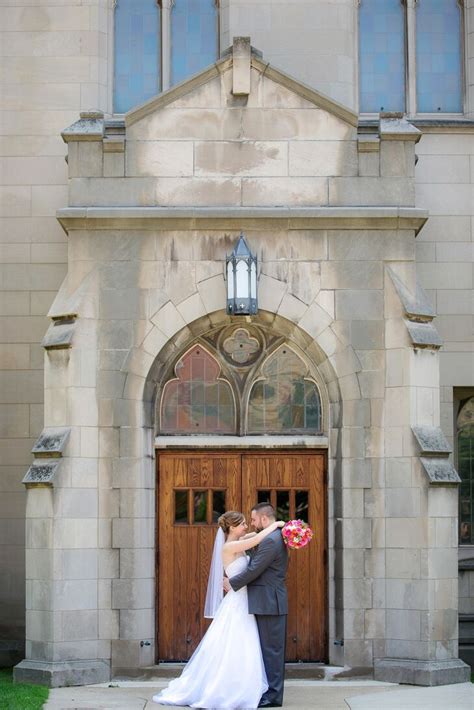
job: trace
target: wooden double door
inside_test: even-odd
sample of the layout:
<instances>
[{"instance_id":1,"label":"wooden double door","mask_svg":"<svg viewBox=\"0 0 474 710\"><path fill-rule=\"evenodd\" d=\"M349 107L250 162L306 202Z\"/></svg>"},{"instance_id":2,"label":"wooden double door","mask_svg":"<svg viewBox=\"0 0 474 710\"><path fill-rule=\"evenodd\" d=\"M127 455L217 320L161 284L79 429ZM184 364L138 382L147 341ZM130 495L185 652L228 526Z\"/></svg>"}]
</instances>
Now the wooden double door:
<instances>
[{"instance_id":1,"label":"wooden double door","mask_svg":"<svg viewBox=\"0 0 474 710\"><path fill-rule=\"evenodd\" d=\"M252 507L258 502L270 500L276 509L278 518L287 520L298 517L308 521L315 533L311 544L303 549L290 551L288 577L289 606L286 657L287 662L305 661L324 662L327 655L326 493L325 452L261 452L187 452L157 453L157 639L158 661L185 661L191 656L210 623L203 615L209 570L218 518L225 510L241 510L249 521Z\"/></svg>"}]
</instances>

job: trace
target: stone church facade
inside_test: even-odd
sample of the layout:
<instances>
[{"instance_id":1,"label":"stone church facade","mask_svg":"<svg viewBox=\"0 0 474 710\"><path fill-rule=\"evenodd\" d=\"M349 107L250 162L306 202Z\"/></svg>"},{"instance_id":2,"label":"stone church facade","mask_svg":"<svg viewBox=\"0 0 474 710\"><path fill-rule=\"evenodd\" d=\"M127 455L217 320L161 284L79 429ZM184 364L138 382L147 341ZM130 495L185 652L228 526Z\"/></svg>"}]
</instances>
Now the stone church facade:
<instances>
[{"instance_id":1,"label":"stone church facade","mask_svg":"<svg viewBox=\"0 0 474 710\"><path fill-rule=\"evenodd\" d=\"M470 670L459 658L459 618L469 646L469 623L474 610L468 460L474 384L472 321L471 154L474 150L470 81L470 3L462 7L466 70L463 114L432 118L402 111L359 113L357 67L358 2L280 4L220 2L220 58L173 86L163 48L163 91L124 113L113 112L114 7L105 2L27 7L14 2L1 8L5 38L4 135L2 343L2 535L4 656L17 659L16 676L56 685L105 681L118 673L138 674L145 666L187 658L204 631L201 604L216 515L224 507L241 507L247 515L256 499L270 498L284 515L304 514L315 529L315 541L291 560L288 660L371 668L378 679L424 684L462 682ZM228 313L226 260L242 235L257 260L257 314ZM306 23L314 23L310 45L297 42ZM165 28L173 8L163 1L160 20Z\"/></svg>"}]
</instances>

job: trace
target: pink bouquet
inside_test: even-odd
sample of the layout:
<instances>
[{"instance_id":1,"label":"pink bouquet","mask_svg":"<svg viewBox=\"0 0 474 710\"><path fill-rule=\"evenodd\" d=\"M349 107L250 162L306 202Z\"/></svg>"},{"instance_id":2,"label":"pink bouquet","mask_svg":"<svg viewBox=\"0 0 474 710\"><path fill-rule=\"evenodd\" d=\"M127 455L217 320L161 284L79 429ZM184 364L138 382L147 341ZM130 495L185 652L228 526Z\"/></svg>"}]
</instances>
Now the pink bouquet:
<instances>
[{"instance_id":1,"label":"pink bouquet","mask_svg":"<svg viewBox=\"0 0 474 710\"><path fill-rule=\"evenodd\" d=\"M285 525L282 529L282 535L285 542L289 548L298 549L306 546L311 540L313 536L313 532L307 523L299 519L295 520L291 520L285 524Z\"/></svg>"}]
</instances>

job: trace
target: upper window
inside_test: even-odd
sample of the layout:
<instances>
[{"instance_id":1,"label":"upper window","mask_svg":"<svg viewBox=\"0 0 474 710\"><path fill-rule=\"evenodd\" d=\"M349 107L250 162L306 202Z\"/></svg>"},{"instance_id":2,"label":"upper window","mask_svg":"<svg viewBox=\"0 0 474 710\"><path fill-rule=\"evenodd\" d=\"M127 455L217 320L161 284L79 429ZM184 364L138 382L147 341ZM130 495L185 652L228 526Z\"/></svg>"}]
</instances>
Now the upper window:
<instances>
[{"instance_id":1,"label":"upper window","mask_svg":"<svg viewBox=\"0 0 474 710\"><path fill-rule=\"evenodd\" d=\"M218 56L218 10L215 0L176 0L172 7L171 16L171 85L181 82L214 62Z\"/></svg>"},{"instance_id":2,"label":"upper window","mask_svg":"<svg viewBox=\"0 0 474 710\"><path fill-rule=\"evenodd\" d=\"M457 420L457 466L459 475L461 479L459 498L460 511L459 509L460 544L474 544L474 395L460 402Z\"/></svg>"},{"instance_id":3,"label":"upper window","mask_svg":"<svg viewBox=\"0 0 474 710\"><path fill-rule=\"evenodd\" d=\"M406 111L410 114L423 113L461 113L463 109L462 31L463 21L461 0L417 0L413 3L408 3L404 0L360 0L359 21L359 56L360 112L367 113L386 111Z\"/></svg>"},{"instance_id":4,"label":"upper window","mask_svg":"<svg viewBox=\"0 0 474 710\"><path fill-rule=\"evenodd\" d=\"M359 13L360 95L361 112L404 111L405 107L405 25L404 8L399 0L362 0Z\"/></svg>"},{"instance_id":5,"label":"upper window","mask_svg":"<svg viewBox=\"0 0 474 710\"><path fill-rule=\"evenodd\" d=\"M160 45L159 41L160 31L160 10L155 0L118 0L115 10L115 18L114 95L114 110L118 113L124 113L134 106L143 103L160 91Z\"/></svg>"},{"instance_id":6,"label":"upper window","mask_svg":"<svg viewBox=\"0 0 474 710\"><path fill-rule=\"evenodd\" d=\"M160 92L200 71L218 58L219 16L219 0L117 0L115 10L114 83L114 112L123 113L148 100Z\"/></svg>"},{"instance_id":7,"label":"upper window","mask_svg":"<svg viewBox=\"0 0 474 710\"><path fill-rule=\"evenodd\" d=\"M457 0L419 0L416 7L416 65L417 109L418 113L435 112L461 112L462 108L461 21L461 9Z\"/></svg>"}]
</instances>

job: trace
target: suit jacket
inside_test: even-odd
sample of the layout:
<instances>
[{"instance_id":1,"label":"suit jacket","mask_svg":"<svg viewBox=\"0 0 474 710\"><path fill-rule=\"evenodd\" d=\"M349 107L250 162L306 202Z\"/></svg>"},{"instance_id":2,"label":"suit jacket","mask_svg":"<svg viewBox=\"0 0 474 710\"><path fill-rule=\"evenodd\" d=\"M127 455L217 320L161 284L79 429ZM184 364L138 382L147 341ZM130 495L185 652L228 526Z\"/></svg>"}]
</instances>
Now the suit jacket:
<instances>
[{"instance_id":1,"label":"suit jacket","mask_svg":"<svg viewBox=\"0 0 474 710\"><path fill-rule=\"evenodd\" d=\"M249 613L265 615L286 615L288 611L288 602L286 585L285 581L288 563L288 552L281 534L281 530L277 529L262 541L255 550L245 571L229 579L230 584L235 591L247 585Z\"/></svg>"}]
</instances>

